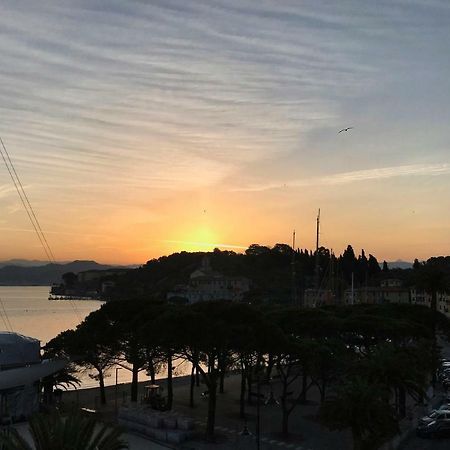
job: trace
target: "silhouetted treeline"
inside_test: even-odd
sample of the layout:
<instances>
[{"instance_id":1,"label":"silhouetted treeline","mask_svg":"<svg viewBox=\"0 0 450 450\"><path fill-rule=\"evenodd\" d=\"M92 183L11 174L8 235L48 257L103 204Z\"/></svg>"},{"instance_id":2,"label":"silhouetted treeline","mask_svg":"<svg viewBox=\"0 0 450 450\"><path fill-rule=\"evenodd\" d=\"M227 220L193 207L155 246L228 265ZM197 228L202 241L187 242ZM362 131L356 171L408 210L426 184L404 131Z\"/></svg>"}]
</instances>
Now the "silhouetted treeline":
<instances>
[{"instance_id":1,"label":"silhouetted treeline","mask_svg":"<svg viewBox=\"0 0 450 450\"><path fill-rule=\"evenodd\" d=\"M116 364L132 372L131 401L138 402L138 373L146 370L154 380L155 374L164 366L169 370L163 407L170 410L173 404L172 371L174 359L182 360L192 367L189 406L194 407L200 396L196 383L195 372L199 373L208 391L207 437L214 439L216 405L220 400L227 374L240 374L240 401L235 410L243 420L247 417L247 404L256 401L252 395L261 383L270 386L280 403L278 416L283 434L288 435L290 413L307 401L313 387L320 393L321 419L332 429L351 428L355 449L374 449L398 432L398 421L406 415L407 395L420 403L434 371L439 354L433 340L435 332L439 331L443 339L448 339L450 332L449 319L423 306L391 304L374 305L335 306L322 308L301 308L267 304L258 306L232 302L199 302L190 306L169 305L163 302L135 301L107 302L74 329L63 332L46 345L46 356L68 356L82 368L90 370L99 382L102 403L106 403L104 379Z\"/></svg>"},{"instance_id":2,"label":"silhouetted treeline","mask_svg":"<svg viewBox=\"0 0 450 450\"><path fill-rule=\"evenodd\" d=\"M163 300L169 291L179 284L188 284L191 273L200 267L204 256L208 255L212 269L224 275L246 277L251 280L252 290L247 294L248 300L286 303L292 300L292 284L294 280L299 296L307 288L331 289L337 298L343 298L345 290L353 284L354 287L378 286L383 278L399 278L406 287L414 283L414 269L389 269L386 262L380 263L373 254L366 255L364 249L358 255L350 245L338 256L325 247L320 247L317 252L306 249L292 249L288 244L277 244L271 248L253 243L244 253L216 249L212 252L180 252L150 260L143 266L125 273L101 277L97 282L100 288L101 282L109 280L114 282L114 288L108 291L108 299L137 299L141 298ZM450 272L450 257L430 258L427 263ZM416 260L414 265L417 270L422 264Z\"/></svg>"},{"instance_id":3,"label":"silhouetted treeline","mask_svg":"<svg viewBox=\"0 0 450 450\"><path fill-rule=\"evenodd\" d=\"M251 279L253 289L249 294L253 300L258 299L270 301L285 302L292 298L292 285L293 273L298 292L316 287L333 289L339 295L350 286L353 274L354 287L377 283L381 275L382 270L375 256L371 255L367 257L363 249L360 255L356 255L350 244L342 254L337 256L324 247L319 247L316 270L316 253L307 249L293 249L287 244L277 244L271 248L253 243L243 254L216 249L212 252L181 252L151 260L141 267L130 271L123 276L111 278L116 282L116 287L111 294L111 298L165 298L166 293L176 285L188 283L191 273L199 267L205 255L209 256L212 269L225 275L242 276Z\"/></svg>"}]
</instances>

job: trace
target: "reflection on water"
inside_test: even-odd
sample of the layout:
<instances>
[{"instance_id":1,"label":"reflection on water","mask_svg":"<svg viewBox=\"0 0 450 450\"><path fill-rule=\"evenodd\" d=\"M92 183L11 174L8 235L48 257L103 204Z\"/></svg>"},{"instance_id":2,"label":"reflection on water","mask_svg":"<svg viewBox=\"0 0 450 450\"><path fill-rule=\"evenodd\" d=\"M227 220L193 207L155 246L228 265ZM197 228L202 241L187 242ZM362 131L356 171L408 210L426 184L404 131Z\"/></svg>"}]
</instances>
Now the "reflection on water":
<instances>
[{"instance_id":1,"label":"reflection on water","mask_svg":"<svg viewBox=\"0 0 450 450\"><path fill-rule=\"evenodd\" d=\"M39 339L43 345L62 331L73 328L91 312L99 308L102 303L98 301L48 301L49 287L38 286L16 287L10 287L0 286L0 296L3 306L0 310L2 312L0 320L0 329L8 330L6 319L3 312L3 308L7 315L13 331Z\"/></svg>"},{"instance_id":2,"label":"reflection on water","mask_svg":"<svg viewBox=\"0 0 450 450\"><path fill-rule=\"evenodd\" d=\"M48 300L49 287L35 286L20 287L0 286L0 330L10 331L10 327L15 332L39 339L43 345L64 330L74 328L91 312L100 309L102 302L96 301L86 301ZM126 383L131 382L131 372L125 369L117 370L118 383ZM82 387L95 387L99 384L90 377L88 373L81 373L80 377L82 381ZM176 374L183 375L190 372L189 363L177 361L173 365L177 367ZM108 385L114 385L116 372L113 368L104 383ZM140 372L139 381L147 379L145 372ZM159 373L159 377L165 377L166 371Z\"/></svg>"}]
</instances>

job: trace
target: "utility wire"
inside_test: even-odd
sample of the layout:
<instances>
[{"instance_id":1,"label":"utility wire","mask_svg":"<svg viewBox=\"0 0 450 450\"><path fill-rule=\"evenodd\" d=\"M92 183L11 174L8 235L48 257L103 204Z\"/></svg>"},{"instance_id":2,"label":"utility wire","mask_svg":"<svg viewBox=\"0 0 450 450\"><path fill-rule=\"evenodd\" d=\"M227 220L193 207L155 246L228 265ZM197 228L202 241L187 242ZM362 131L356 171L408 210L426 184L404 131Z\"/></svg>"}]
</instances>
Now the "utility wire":
<instances>
[{"instance_id":1,"label":"utility wire","mask_svg":"<svg viewBox=\"0 0 450 450\"><path fill-rule=\"evenodd\" d=\"M4 315L2 316L6 326L6 322L7 322L7 329L9 325L10 332L14 332L13 328L10 321L7 313L4 306L3 300L0 297L0 301L1 305ZM6 317L6 320L5 319Z\"/></svg>"},{"instance_id":2,"label":"utility wire","mask_svg":"<svg viewBox=\"0 0 450 450\"><path fill-rule=\"evenodd\" d=\"M0 315L2 319L4 324L7 331L13 331L11 326L10 325L9 320L7 314L2 312L2 310L0 310ZM3 306L3 302L0 297L0 301ZM3 310L4 312L4 307Z\"/></svg>"},{"instance_id":3,"label":"utility wire","mask_svg":"<svg viewBox=\"0 0 450 450\"><path fill-rule=\"evenodd\" d=\"M48 260L53 263L51 256L39 231L28 208L21 190L19 187L18 183L15 178L10 166L5 156L6 153L0 147L0 151L3 160L17 192L24 208L36 233L46 255ZM3 142L0 137L0 139L3 149L6 149Z\"/></svg>"},{"instance_id":4,"label":"utility wire","mask_svg":"<svg viewBox=\"0 0 450 450\"><path fill-rule=\"evenodd\" d=\"M48 260L51 264L57 264L54 255L42 229L32 206L30 202L16 170L3 141L0 136L0 141L1 145L0 150L1 155L6 167L25 210L40 242ZM69 302L76 315L78 320L82 321L75 304L70 298Z\"/></svg>"},{"instance_id":5,"label":"utility wire","mask_svg":"<svg viewBox=\"0 0 450 450\"><path fill-rule=\"evenodd\" d=\"M8 152L5 146L1 137L0 136L0 141L4 151L7 157L9 164L12 169L22 193L36 224L38 230L47 249L53 263L56 262L52 251L50 245L49 245L44 233L41 228L40 224L36 216L33 208L24 189L19 177L11 160Z\"/></svg>"}]
</instances>

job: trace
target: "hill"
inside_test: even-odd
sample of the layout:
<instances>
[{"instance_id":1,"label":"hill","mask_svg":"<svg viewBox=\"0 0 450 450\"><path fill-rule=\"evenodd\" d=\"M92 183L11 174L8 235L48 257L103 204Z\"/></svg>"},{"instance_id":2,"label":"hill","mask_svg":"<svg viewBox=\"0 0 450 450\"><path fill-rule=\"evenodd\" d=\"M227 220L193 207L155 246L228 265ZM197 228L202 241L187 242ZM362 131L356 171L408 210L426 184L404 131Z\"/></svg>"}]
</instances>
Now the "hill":
<instances>
[{"instance_id":1,"label":"hill","mask_svg":"<svg viewBox=\"0 0 450 450\"><path fill-rule=\"evenodd\" d=\"M413 263L406 261L401 260L397 260L392 262L387 262L389 269L410 269L413 267Z\"/></svg>"},{"instance_id":2,"label":"hill","mask_svg":"<svg viewBox=\"0 0 450 450\"><path fill-rule=\"evenodd\" d=\"M42 266L49 264L49 261L36 260L18 259L9 259L11 260L0 261L0 268L7 266L31 267L35 267ZM69 261L59 261L56 263L61 264L65 264L71 262Z\"/></svg>"},{"instance_id":3,"label":"hill","mask_svg":"<svg viewBox=\"0 0 450 450\"><path fill-rule=\"evenodd\" d=\"M20 286L33 285L50 285L54 283L59 283L63 274L68 272L72 272L76 273L88 270L106 270L117 266L100 264L94 261L76 261L65 263L47 264L35 266L13 265L7 265L0 268L0 285L16 285Z\"/></svg>"}]
</instances>

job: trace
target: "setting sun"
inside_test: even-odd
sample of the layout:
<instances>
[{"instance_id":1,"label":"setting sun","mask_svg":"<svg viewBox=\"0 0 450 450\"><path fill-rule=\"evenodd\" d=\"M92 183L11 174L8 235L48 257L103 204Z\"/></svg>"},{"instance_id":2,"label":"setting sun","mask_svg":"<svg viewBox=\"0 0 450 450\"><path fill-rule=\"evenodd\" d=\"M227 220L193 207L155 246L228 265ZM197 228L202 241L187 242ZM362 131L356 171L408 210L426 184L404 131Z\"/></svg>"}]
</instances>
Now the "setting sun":
<instances>
[{"instance_id":1,"label":"setting sun","mask_svg":"<svg viewBox=\"0 0 450 450\"><path fill-rule=\"evenodd\" d=\"M167 243L172 245L178 250L182 249L186 251L206 251L213 250L217 245L218 238L216 233L212 230L210 226L205 225L194 229L186 234L186 236L183 236L179 239L168 240Z\"/></svg>"}]
</instances>

